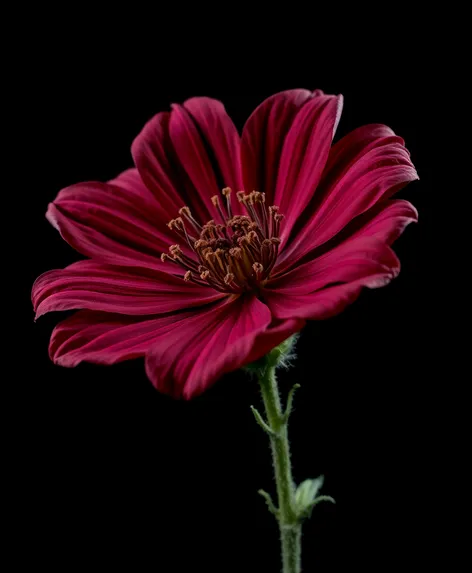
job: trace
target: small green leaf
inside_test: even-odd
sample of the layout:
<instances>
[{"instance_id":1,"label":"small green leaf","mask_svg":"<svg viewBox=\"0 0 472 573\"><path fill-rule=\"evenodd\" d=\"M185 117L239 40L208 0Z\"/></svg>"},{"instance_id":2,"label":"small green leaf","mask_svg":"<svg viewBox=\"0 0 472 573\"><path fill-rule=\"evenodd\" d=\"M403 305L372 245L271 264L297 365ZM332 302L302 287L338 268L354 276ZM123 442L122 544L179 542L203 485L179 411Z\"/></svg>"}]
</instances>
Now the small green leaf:
<instances>
[{"instance_id":1,"label":"small green leaf","mask_svg":"<svg viewBox=\"0 0 472 573\"><path fill-rule=\"evenodd\" d=\"M295 334L290 337L269 352L266 356L267 361L270 366L279 367L277 366L288 367L290 363L290 360L293 356L293 349L298 336Z\"/></svg>"},{"instance_id":2,"label":"small green leaf","mask_svg":"<svg viewBox=\"0 0 472 573\"><path fill-rule=\"evenodd\" d=\"M261 376L268 367L283 367L287 368L290 364L290 361L294 356L293 352L295 343L298 337L298 333L290 337L274 348L267 354L258 360L243 367L243 370Z\"/></svg>"},{"instance_id":3,"label":"small green leaf","mask_svg":"<svg viewBox=\"0 0 472 573\"><path fill-rule=\"evenodd\" d=\"M318 493L323 484L324 479L323 475L318 477L319 478L306 480L299 485L295 493L295 508L299 519L310 517L313 509L317 504L323 501L328 501L335 504L335 500L330 496L324 495L318 496Z\"/></svg>"},{"instance_id":4,"label":"small green leaf","mask_svg":"<svg viewBox=\"0 0 472 573\"><path fill-rule=\"evenodd\" d=\"M258 494L262 496L265 500L267 505L270 512L277 517L278 517L279 513L279 511L275 506L270 495L266 492L264 490L260 489L259 491L258 489Z\"/></svg>"},{"instance_id":5,"label":"small green leaf","mask_svg":"<svg viewBox=\"0 0 472 573\"><path fill-rule=\"evenodd\" d=\"M315 499L312 503L312 507L313 507L319 503L325 501L335 504L336 504L336 501L331 496L323 495L315 498Z\"/></svg>"},{"instance_id":6,"label":"small green leaf","mask_svg":"<svg viewBox=\"0 0 472 573\"><path fill-rule=\"evenodd\" d=\"M318 478L306 480L299 485L296 491L295 496L295 501L298 508L302 510L311 504L317 495L323 484L324 480L324 476L319 476Z\"/></svg>"},{"instance_id":7,"label":"small green leaf","mask_svg":"<svg viewBox=\"0 0 472 573\"><path fill-rule=\"evenodd\" d=\"M275 436L275 433L268 425L263 419L261 415L256 408L251 405L250 407L253 414L256 420L256 421L263 430L270 436Z\"/></svg>"},{"instance_id":8,"label":"small green leaf","mask_svg":"<svg viewBox=\"0 0 472 573\"><path fill-rule=\"evenodd\" d=\"M296 383L289 392L287 401L287 405L285 411L283 415L283 422L285 423L287 422L291 412L292 408L294 394L297 389L300 388L300 384Z\"/></svg>"}]
</instances>

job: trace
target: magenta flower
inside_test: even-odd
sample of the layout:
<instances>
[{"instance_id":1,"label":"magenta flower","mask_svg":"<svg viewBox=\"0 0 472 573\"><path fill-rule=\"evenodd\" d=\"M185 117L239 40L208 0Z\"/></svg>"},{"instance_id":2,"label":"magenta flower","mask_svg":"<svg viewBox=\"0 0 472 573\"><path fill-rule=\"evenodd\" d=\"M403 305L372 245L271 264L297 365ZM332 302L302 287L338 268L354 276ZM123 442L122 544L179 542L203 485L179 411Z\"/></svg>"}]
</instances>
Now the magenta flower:
<instances>
[{"instance_id":1,"label":"magenta flower","mask_svg":"<svg viewBox=\"0 0 472 573\"><path fill-rule=\"evenodd\" d=\"M332 317L357 298L363 287L374 288L385 285L399 273L400 264L390 246L410 222L418 220L415 208L405 200L391 200L392 195L417 176L403 141L384 125L369 125L358 129L331 145L341 113L342 96L325 95L322 91L291 90L271 96L254 111L244 127L241 138L221 103L208 98L193 98L151 118L131 147L135 166L107 183L91 182L74 185L62 190L49 208L46 217L72 247L90 259L39 276L33 287L33 302L37 318L47 312L82 309L53 329L49 351L54 363L71 367L83 361L105 364L145 356L147 374L156 388L173 396L191 398L205 390L223 374L254 361L303 327L306 321Z\"/></svg>"}]
</instances>

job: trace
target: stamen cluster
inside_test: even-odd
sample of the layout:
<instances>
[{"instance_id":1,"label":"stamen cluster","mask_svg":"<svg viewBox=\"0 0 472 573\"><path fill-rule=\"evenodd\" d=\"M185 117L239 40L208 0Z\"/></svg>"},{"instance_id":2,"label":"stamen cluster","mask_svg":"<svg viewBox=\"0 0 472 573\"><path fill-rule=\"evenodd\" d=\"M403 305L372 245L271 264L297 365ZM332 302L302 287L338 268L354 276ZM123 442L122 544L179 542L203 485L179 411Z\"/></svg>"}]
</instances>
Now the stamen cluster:
<instances>
[{"instance_id":1,"label":"stamen cluster","mask_svg":"<svg viewBox=\"0 0 472 573\"><path fill-rule=\"evenodd\" d=\"M231 200L232 191L229 187L222 190L225 205L221 204L219 196L214 195L211 199L219 214L219 221L211 220L202 226L193 216L189 208L185 206L179 210L179 217L171 220L168 224L187 244L192 252L190 256L186 255L179 244L169 246L169 254L161 254L161 260L174 262L186 269L184 280L209 285L221 292L239 293L256 290L267 281L276 261L280 242L280 222L284 219L277 206L266 207L265 194L255 191L248 194L240 190L236 194L238 200L244 207L247 214L233 215Z\"/></svg>"}]
</instances>

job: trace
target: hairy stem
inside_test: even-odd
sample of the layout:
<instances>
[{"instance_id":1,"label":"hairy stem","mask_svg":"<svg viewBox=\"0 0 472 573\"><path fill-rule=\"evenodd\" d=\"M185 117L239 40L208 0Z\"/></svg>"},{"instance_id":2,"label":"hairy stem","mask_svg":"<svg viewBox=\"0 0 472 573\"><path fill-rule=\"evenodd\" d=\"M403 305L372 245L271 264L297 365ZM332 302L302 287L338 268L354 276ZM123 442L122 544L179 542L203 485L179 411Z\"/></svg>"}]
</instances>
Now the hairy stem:
<instances>
[{"instance_id":1,"label":"hairy stem","mask_svg":"<svg viewBox=\"0 0 472 573\"><path fill-rule=\"evenodd\" d=\"M270 432L267 432L270 439L278 498L278 507L277 516L279 523L282 549L283 573L301 573L301 524L296 513L294 499L295 487L293 482L287 429L288 413L282 410L275 373L275 367L267 366L259 378L260 387L265 407L267 422Z\"/></svg>"}]
</instances>

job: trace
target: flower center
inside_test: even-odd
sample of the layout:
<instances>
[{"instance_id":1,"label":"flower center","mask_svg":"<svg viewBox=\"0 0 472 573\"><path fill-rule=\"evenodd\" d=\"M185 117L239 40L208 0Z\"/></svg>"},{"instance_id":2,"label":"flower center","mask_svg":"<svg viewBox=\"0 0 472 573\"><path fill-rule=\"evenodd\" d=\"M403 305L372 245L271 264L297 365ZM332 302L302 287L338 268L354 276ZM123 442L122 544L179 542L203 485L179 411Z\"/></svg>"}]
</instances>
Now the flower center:
<instances>
[{"instance_id":1,"label":"flower center","mask_svg":"<svg viewBox=\"0 0 472 573\"><path fill-rule=\"evenodd\" d=\"M170 261L179 265L186 269L184 280L211 286L220 292L239 293L256 290L266 282L276 261L280 240L279 235L280 223L284 216L280 214L277 206L266 207L265 194L255 191L247 194L243 191L236 192L237 200L245 207L246 215L233 215L231 204L231 188L225 188L222 192L226 204L222 206L219 197L215 195L211 199L219 214L219 222L211 220L202 226L191 214L189 207L185 206L179 210L180 217L171 220L168 224L188 245L193 253L188 257L177 244L169 247L169 254L161 254L162 261Z\"/></svg>"}]
</instances>

